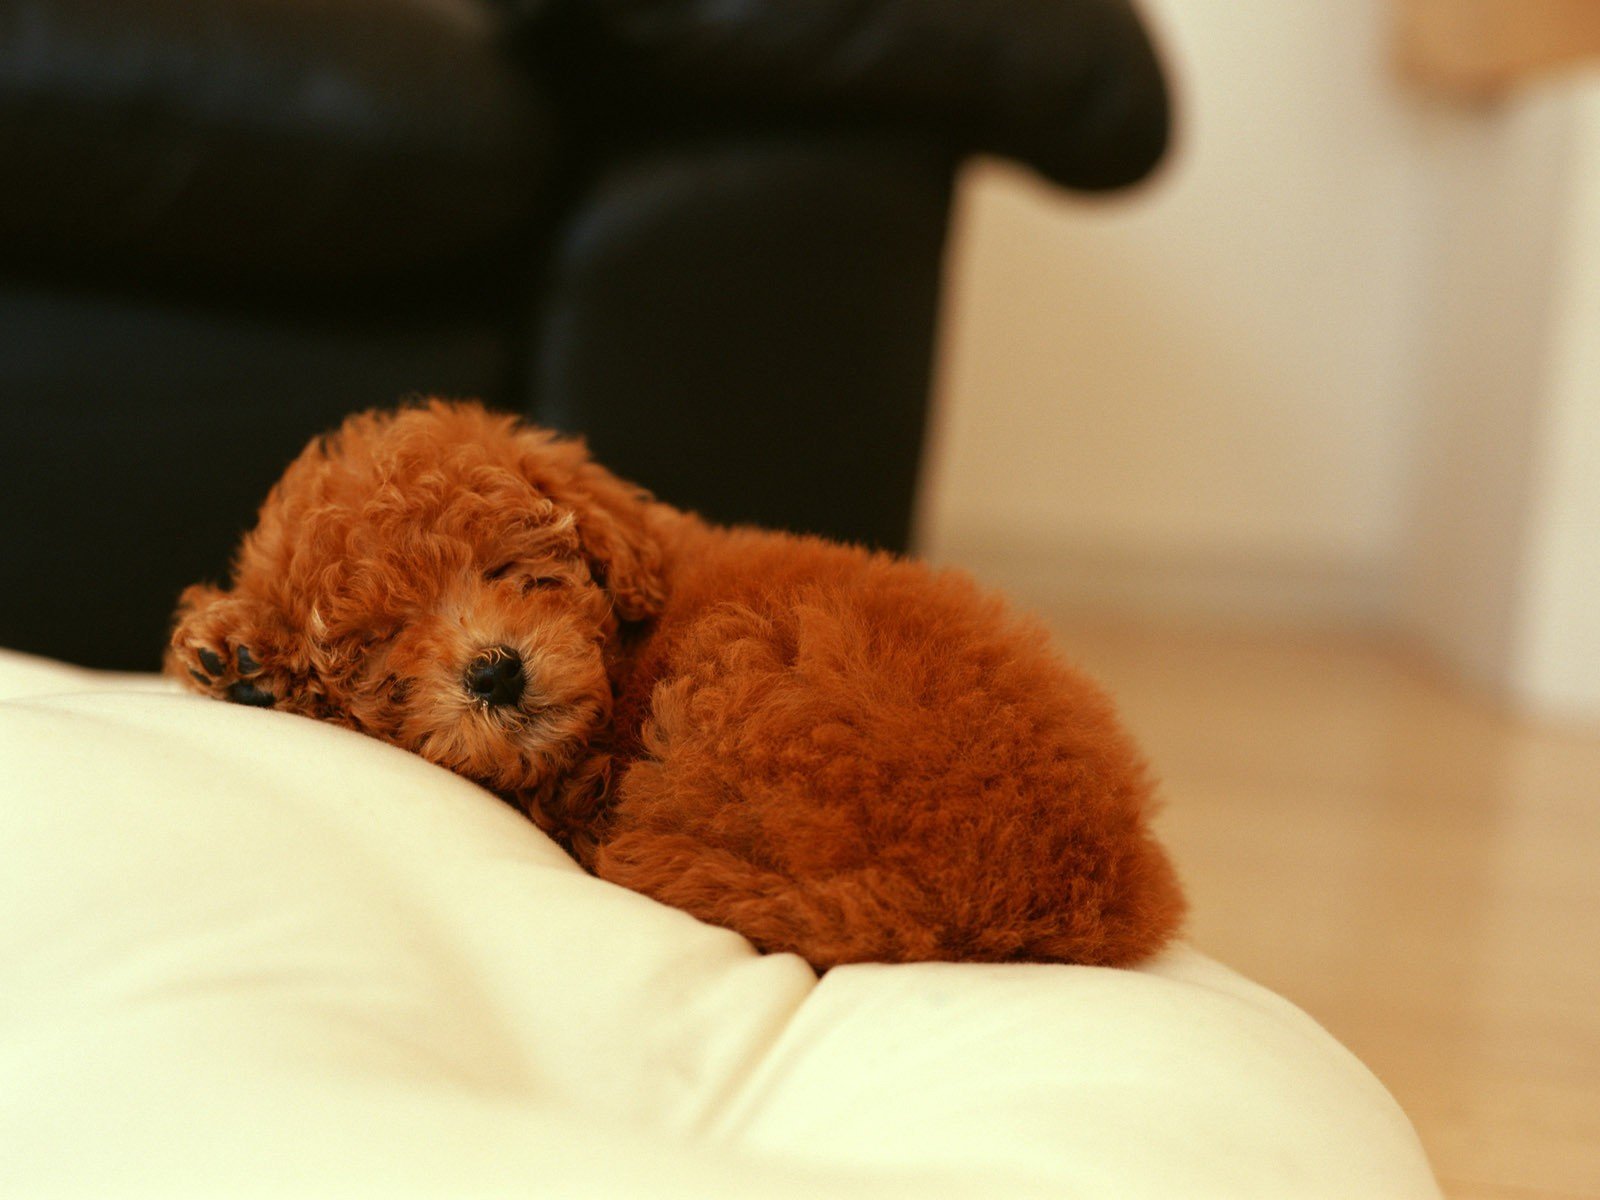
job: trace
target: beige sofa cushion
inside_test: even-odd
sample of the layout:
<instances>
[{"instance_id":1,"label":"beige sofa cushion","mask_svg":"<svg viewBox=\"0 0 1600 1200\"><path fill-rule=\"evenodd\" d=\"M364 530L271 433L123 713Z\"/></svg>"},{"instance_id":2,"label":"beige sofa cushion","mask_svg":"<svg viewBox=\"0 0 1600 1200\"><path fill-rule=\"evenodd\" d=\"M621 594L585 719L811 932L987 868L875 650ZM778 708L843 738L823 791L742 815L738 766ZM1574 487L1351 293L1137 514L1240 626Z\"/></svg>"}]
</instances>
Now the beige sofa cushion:
<instances>
[{"instance_id":1,"label":"beige sofa cushion","mask_svg":"<svg viewBox=\"0 0 1600 1200\"><path fill-rule=\"evenodd\" d=\"M1433 1197L1437 1190L1408 1121L1368 1071L1300 1010L1190 949L1180 947L1135 972L1059 966L852 966L818 979L794 956L759 956L739 937L585 875L536 829L477 787L384 744L294 716L198 700L147 677L106 678L3 654L0 661L0 913L0 1195L360 1195L984 1197L1005 1196Z\"/></svg>"}]
</instances>

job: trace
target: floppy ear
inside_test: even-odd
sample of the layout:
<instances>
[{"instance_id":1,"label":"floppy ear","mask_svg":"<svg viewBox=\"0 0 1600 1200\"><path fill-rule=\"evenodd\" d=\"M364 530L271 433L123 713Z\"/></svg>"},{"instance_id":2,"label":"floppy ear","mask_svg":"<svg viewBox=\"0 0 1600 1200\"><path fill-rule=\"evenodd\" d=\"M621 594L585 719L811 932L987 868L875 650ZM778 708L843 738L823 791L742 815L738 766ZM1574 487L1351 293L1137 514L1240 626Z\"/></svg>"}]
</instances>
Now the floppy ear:
<instances>
[{"instance_id":1,"label":"floppy ear","mask_svg":"<svg viewBox=\"0 0 1600 1200\"><path fill-rule=\"evenodd\" d=\"M652 500L648 493L623 482L590 461L578 473L578 483L586 498L575 507L579 536L590 565L613 600L622 619L635 621L658 615L666 601L661 548L646 519Z\"/></svg>"},{"instance_id":2,"label":"floppy ear","mask_svg":"<svg viewBox=\"0 0 1600 1200\"><path fill-rule=\"evenodd\" d=\"M633 622L659 614L665 603L665 580L660 542L650 526L650 512L658 506L647 490L620 479L591 460L581 440L559 440L541 431L529 431L529 452L524 457L524 473L555 502L573 513L582 550L594 575L611 596L619 616Z\"/></svg>"}]
</instances>

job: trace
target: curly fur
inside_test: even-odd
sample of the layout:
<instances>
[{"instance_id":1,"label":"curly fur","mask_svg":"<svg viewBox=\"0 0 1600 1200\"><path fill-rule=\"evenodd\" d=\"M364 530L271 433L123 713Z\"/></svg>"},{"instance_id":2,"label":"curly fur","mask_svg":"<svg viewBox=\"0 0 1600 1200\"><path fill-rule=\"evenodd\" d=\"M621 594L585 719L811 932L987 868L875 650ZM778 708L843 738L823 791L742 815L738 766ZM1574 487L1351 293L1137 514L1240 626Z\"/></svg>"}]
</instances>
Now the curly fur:
<instances>
[{"instance_id":1,"label":"curly fur","mask_svg":"<svg viewBox=\"0 0 1600 1200\"><path fill-rule=\"evenodd\" d=\"M1170 863L1147 829L1152 789L1144 764L1099 688L1050 653L1047 634L960 575L808 537L714 526L662 504L591 462L582 446L469 404L433 401L393 413L363 413L305 449L274 488L238 552L229 590L199 584L184 591L167 658L168 672L201 692L330 720L401 746L492 788L553 834L593 873L746 935L761 950L798 952L819 969L846 962L938 959L1132 964L1173 936L1185 906ZM501 646L527 663L527 695L513 706L487 707L462 686L467 662Z\"/></svg>"}]
</instances>

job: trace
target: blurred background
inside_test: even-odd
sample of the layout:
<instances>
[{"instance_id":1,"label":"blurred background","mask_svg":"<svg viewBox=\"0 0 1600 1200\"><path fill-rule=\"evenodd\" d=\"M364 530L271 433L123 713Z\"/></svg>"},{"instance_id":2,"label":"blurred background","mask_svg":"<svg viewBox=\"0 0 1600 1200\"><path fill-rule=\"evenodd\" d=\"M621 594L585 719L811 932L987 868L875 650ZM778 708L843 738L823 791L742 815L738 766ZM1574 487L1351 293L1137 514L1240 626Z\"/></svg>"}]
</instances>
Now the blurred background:
<instances>
[{"instance_id":1,"label":"blurred background","mask_svg":"<svg viewBox=\"0 0 1600 1200\"><path fill-rule=\"evenodd\" d=\"M1600 1196L1600 603L1600 3L1549 0L750 0L0 0L0 505L0 645L95 666L153 669L179 587L218 576L266 489L305 440L351 411L413 394L472 395L588 438L601 459L672 501L719 517L824 533L968 568L1044 616L1065 652L1108 682L1164 781L1163 827L1191 888L1195 943L1310 1010L1374 1069L1412 1116L1449 1195L1499 1198Z\"/></svg>"},{"instance_id":2,"label":"blurred background","mask_svg":"<svg viewBox=\"0 0 1600 1200\"><path fill-rule=\"evenodd\" d=\"M1491 686L1522 710L1595 723L1600 710L1600 266L1600 91L1580 66L1596 37L1594 5L1430 0L1221 5L1154 1L1144 6L1166 47L1179 103L1178 143L1156 185L1110 202L1077 201L1006 166L980 166L963 177L945 328L941 420L922 511L921 541L936 556L978 563L1063 599L1284 621L1318 621L1402 631L1478 684Z\"/></svg>"}]
</instances>

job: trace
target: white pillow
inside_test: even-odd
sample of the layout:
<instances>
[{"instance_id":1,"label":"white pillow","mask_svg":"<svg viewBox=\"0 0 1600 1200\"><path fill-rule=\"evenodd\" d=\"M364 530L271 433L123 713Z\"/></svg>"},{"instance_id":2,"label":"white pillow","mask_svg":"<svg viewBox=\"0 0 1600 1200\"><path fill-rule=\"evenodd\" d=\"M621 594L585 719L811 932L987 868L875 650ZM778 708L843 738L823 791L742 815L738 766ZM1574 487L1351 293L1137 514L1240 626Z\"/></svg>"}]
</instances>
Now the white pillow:
<instances>
[{"instance_id":1,"label":"white pillow","mask_svg":"<svg viewBox=\"0 0 1600 1200\"><path fill-rule=\"evenodd\" d=\"M359 1195L989 1197L1005 1195L1361 1197L1438 1195L1412 1129L1381 1085L1322 1029L1290 1004L1184 947L1136 971L1056 966L848 966L818 979L794 956L759 956L737 936L585 875L537 830L482 790L395 748L302 718L183 696L150 677L109 678L0 654L0 912L0 1195Z\"/></svg>"}]
</instances>

